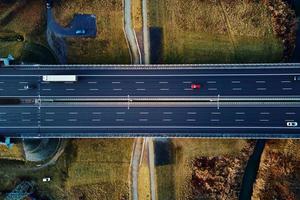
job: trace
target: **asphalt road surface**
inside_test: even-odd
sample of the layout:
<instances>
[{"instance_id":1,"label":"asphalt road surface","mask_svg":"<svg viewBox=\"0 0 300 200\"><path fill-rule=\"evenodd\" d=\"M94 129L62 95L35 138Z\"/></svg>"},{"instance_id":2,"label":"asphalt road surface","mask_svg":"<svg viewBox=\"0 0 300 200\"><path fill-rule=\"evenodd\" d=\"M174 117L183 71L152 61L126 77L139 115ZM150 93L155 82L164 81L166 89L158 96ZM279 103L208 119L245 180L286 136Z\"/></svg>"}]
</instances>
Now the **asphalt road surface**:
<instances>
[{"instance_id":1,"label":"asphalt road surface","mask_svg":"<svg viewBox=\"0 0 300 200\"><path fill-rule=\"evenodd\" d=\"M4 135L28 137L54 137L61 136L65 137L118 136L126 137L131 136L159 136L202 137L299 137L300 101L300 92L299 83L300 69L298 65L290 65L285 66L265 65L265 69L252 68L245 66L225 66L219 69L209 66L198 68L194 66L181 69L174 66L174 70L164 66L160 68L150 66L146 69L112 66L70 66L66 67L62 66L34 66L7 68L0 68L0 97L5 98L19 98L23 104L0 105L0 133ZM66 82L55 83L42 81L42 75L78 75L78 82ZM193 83L202 85L200 89L191 89ZM230 101L223 97L231 97ZM208 97L207 101L202 100ZM30 88L26 89L27 84Z\"/></svg>"}]
</instances>

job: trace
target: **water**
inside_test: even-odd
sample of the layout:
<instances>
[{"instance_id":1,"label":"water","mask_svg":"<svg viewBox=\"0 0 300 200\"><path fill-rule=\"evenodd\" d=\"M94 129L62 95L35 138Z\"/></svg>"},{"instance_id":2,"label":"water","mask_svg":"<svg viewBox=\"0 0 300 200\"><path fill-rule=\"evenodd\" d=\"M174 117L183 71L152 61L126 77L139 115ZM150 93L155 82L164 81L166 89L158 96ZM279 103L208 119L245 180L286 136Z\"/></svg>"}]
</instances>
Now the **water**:
<instances>
[{"instance_id":1,"label":"water","mask_svg":"<svg viewBox=\"0 0 300 200\"><path fill-rule=\"evenodd\" d=\"M240 200L251 200L251 198L253 191L253 184L255 183L257 174L259 167L261 156L264 149L266 140L257 140L253 153L250 157L247 164L243 178L242 183L239 199Z\"/></svg>"}]
</instances>

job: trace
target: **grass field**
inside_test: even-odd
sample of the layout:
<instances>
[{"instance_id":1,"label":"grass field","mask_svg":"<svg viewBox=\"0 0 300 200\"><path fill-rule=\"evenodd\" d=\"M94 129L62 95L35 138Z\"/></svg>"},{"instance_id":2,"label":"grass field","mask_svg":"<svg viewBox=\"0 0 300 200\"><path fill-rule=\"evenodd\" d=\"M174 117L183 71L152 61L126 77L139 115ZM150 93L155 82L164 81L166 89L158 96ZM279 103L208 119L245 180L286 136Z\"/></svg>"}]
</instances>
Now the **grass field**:
<instances>
[{"instance_id":1,"label":"grass field","mask_svg":"<svg viewBox=\"0 0 300 200\"><path fill-rule=\"evenodd\" d=\"M30 0L26 0L24 4L17 0L16 4L3 4L2 10L4 14L0 16L0 22L2 23L0 29L0 55L5 56L12 54L16 60L33 63L39 63L44 64L48 63L51 64L56 62L55 58L52 54L47 44L45 33L46 24L45 17L45 6L42 1ZM16 36L20 36L25 39L22 41L12 40L12 38L16 38Z\"/></svg>"},{"instance_id":2,"label":"grass field","mask_svg":"<svg viewBox=\"0 0 300 200\"><path fill-rule=\"evenodd\" d=\"M0 159L4 159L13 160L23 161L25 160L25 156L23 150L23 145L21 143L17 143L12 146L13 147L9 149L8 147L4 145L0 145Z\"/></svg>"},{"instance_id":3,"label":"grass field","mask_svg":"<svg viewBox=\"0 0 300 200\"><path fill-rule=\"evenodd\" d=\"M77 140L73 140L71 144L74 157L70 157L68 163L68 177L65 184L66 188L70 195L68 199L77 199L84 196L87 199L104 199L102 200L120 199L120 200L129 198L129 182L128 178L129 172L133 139L79 139Z\"/></svg>"},{"instance_id":4,"label":"grass field","mask_svg":"<svg viewBox=\"0 0 300 200\"><path fill-rule=\"evenodd\" d=\"M243 0L227 1L210 1L206 0L202 1L192 0L183 1L177 0L149 0L149 16L150 36L151 38L151 29L159 30L160 33L161 47L155 47L160 45L160 44L154 44L155 48L151 52L161 49L161 53L160 58L152 58L163 63L234 63L257 62L277 62L282 60L283 47L279 39L275 37L272 27L271 17L265 6L261 3L256 3ZM153 37L157 38L157 34L152 33Z\"/></svg>"},{"instance_id":5,"label":"grass field","mask_svg":"<svg viewBox=\"0 0 300 200\"><path fill-rule=\"evenodd\" d=\"M171 151L171 155L173 155L174 159L173 164L161 165L156 167L158 198L160 200L185 199L189 198L191 193L190 179L192 175L192 167L191 163L194 158L201 156L235 156L240 153L241 149L246 145L247 141L245 140L234 140L200 139L172 139L171 143L173 147Z\"/></svg>"},{"instance_id":6,"label":"grass field","mask_svg":"<svg viewBox=\"0 0 300 200\"><path fill-rule=\"evenodd\" d=\"M68 0L64 1L61 1L60 5L54 6L54 13L58 22L65 26L71 21L75 13L95 14L97 18L97 37L94 39L68 39L68 63L101 63L105 64L118 63L130 63L130 57L123 29L123 9L122 0L117 0L113 1L109 0L94 0L87 2L80 0Z\"/></svg>"}]
</instances>

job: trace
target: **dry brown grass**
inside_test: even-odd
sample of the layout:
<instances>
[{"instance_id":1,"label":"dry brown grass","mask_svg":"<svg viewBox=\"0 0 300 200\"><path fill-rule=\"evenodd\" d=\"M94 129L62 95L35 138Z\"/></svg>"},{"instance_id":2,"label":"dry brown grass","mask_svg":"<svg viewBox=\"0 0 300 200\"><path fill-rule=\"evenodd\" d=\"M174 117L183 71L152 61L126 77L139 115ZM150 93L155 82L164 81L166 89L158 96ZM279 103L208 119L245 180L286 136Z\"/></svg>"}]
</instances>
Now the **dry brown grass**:
<instances>
[{"instance_id":1,"label":"dry brown grass","mask_svg":"<svg viewBox=\"0 0 300 200\"><path fill-rule=\"evenodd\" d=\"M184 1L178 0L149 0L149 19L150 27L158 27L162 28L163 34L163 63L218 63L263 62L272 62L281 61L283 50L282 44L273 32L272 26L271 17L265 6L261 3L254 3L246 0L222 1L224 12L219 2L204 0L205 1L189 0ZM234 45L230 36L230 32L234 37ZM227 18L229 23L225 23Z\"/></svg>"},{"instance_id":2,"label":"dry brown grass","mask_svg":"<svg viewBox=\"0 0 300 200\"><path fill-rule=\"evenodd\" d=\"M142 30L143 23L142 12L142 0L132 0L132 16L134 29L135 29L137 33L138 32Z\"/></svg>"},{"instance_id":3,"label":"dry brown grass","mask_svg":"<svg viewBox=\"0 0 300 200\"><path fill-rule=\"evenodd\" d=\"M299 184L300 176L300 155L299 157L300 140L295 140L289 139L287 140L271 140L267 142L263 153L261 159L259 170L257 175L257 179L254 185L252 199L255 200L264 199L268 200L275 199L284 199L295 200L300 198Z\"/></svg>"},{"instance_id":4,"label":"dry brown grass","mask_svg":"<svg viewBox=\"0 0 300 200\"><path fill-rule=\"evenodd\" d=\"M11 149L10 150L7 146L1 145L0 146L0 159L17 160L21 161L25 161L25 157L23 149L23 145L20 143L16 144L15 143Z\"/></svg>"},{"instance_id":5,"label":"dry brown grass","mask_svg":"<svg viewBox=\"0 0 300 200\"><path fill-rule=\"evenodd\" d=\"M67 25L72 19L74 14L76 13L95 14L97 18L97 37L94 39L68 39L68 59L69 63L104 63L102 64L111 63L130 63L130 57L123 29L123 13L122 0L117 0L113 1L109 0L94 0L90 1L74 0L68 0L60 2L62 3L54 8L54 13L57 21L63 25Z\"/></svg>"}]
</instances>

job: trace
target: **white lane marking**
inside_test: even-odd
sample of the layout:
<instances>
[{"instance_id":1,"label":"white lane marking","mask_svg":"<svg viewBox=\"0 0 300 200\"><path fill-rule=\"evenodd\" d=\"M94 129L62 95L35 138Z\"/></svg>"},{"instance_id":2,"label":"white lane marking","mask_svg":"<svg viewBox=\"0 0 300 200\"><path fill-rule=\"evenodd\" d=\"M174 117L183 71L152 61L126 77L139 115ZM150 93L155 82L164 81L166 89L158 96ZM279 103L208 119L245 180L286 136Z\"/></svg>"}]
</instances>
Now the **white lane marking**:
<instances>
[{"instance_id":1,"label":"white lane marking","mask_svg":"<svg viewBox=\"0 0 300 200\"><path fill-rule=\"evenodd\" d=\"M47 112L44 114L49 115L54 115L56 113L54 112Z\"/></svg>"},{"instance_id":2,"label":"white lane marking","mask_svg":"<svg viewBox=\"0 0 300 200\"><path fill-rule=\"evenodd\" d=\"M187 112L188 115L196 115L198 113L196 112Z\"/></svg>"},{"instance_id":3,"label":"white lane marking","mask_svg":"<svg viewBox=\"0 0 300 200\"><path fill-rule=\"evenodd\" d=\"M238 91L242 90L242 88L232 88L233 91Z\"/></svg>"},{"instance_id":4,"label":"white lane marking","mask_svg":"<svg viewBox=\"0 0 300 200\"><path fill-rule=\"evenodd\" d=\"M115 121L119 122L124 121L126 120L122 119L115 119Z\"/></svg>"},{"instance_id":5,"label":"white lane marking","mask_svg":"<svg viewBox=\"0 0 300 200\"><path fill-rule=\"evenodd\" d=\"M21 84L28 84L28 82L18 82Z\"/></svg>"},{"instance_id":6,"label":"white lane marking","mask_svg":"<svg viewBox=\"0 0 300 200\"><path fill-rule=\"evenodd\" d=\"M30 122L32 120L30 119L22 119L23 122Z\"/></svg>"},{"instance_id":7,"label":"white lane marking","mask_svg":"<svg viewBox=\"0 0 300 200\"><path fill-rule=\"evenodd\" d=\"M181 83L187 84L191 84L193 82L189 81L184 81Z\"/></svg>"},{"instance_id":8,"label":"white lane marking","mask_svg":"<svg viewBox=\"0 0 300 200\"><path fill-rule=\"evenodd\" d=\"M30 115L32 113L30 112L23 112L20 114L25 115Z\"/></svg>"},{"instance_id":9,"label":"white lane marking","mask_svg":"<svg viewBox=\"0 0 300 200\"><path fill-rule=\"evenodd\" d=\"M271 113L267 112L260 112L261 115L269 115Z\"/></svg>"},{"instance_id":10,"label":"white lane marking","mask_svg":"<svg viewBox=\"0 0 300 200\"><path fill-rule=\"evenodd\" d=\"M287 81L289 80L285 81L281 81L281 83L291 83L291 81Z\"/></svg>"},{"instance_id":11,"label":"white lane marking","mask_svg":"<svg viewBox=\"0 0 300 200\"><path fill-rule=\"evenodd\" d=\"M95 81L90 81L92 82L88 82L88 84L97 84L97 82Z\"/></svg>"},{"instance_id":12,"label":"white lane marking","mask_svg":"<svg viewBox=\"0 0 300 200\"><path fill-rule=\"evenodd\" d=\"M256 83L262 84L266 83L266 81L256 81Z\"/></svg>"},{"instance_id":13,"label":"white lane marking","mask_svg":"<svg viewBox=\"0 0 300 200\"><path fill-rule=\"evenodd\" d=\"M235 119L235 122L244 122L246 120L242 119Z\"/></svg>"},{"instance_id":14,"label":"white lane marking","mask_svg":"<svg viewBox=\"0 0 300 200\"><path fill-rule=\"evenodd\" d=\"M102 120L98 118L96 119L92 119L92 121L100 121Z\"/></svg>"},{"instance_id":15,"label":"white lane marking","mask_svg":"<svg viewBox=\"0 0 300 200\"><path fill-rule=\"evenodd\" d=\"M269 119L261 119L258 121L263 122L269 122Z\"/></svg>"},{"instance_id":16,"label":"white lane marking","mask_svg":"<svg viewBox=\"0 0 300 200\"><path fill-rule=\"evenodd\" d=\"M68 119L68 121L75 122L78 120L76 119Z\"/></svg>"},{"instance_id":17,"label":"white lane marking","mask_svg":"<svg viewBox=\"0 0 300 200\"><path fill-rule=\"evenodd\" d=\"M186 88L183 90L187 91L191 91L193 89L190 88Z\"/></svg>"},{"instance_id":18,"label":"white lane marking","mask_svg":"<svg viewBox=\"0 0 300 200\"><path fill-rule=\"evenodd\" d=\"M241 82L239 81L231 81L232 84L239 84Z\"/></svg>"},{"instance_id":19,"label":"white lane marking","mask_svg":"<svg viewBox=\"0 0 300 200\"><path fill-rule=\"evenodd\" d=\"M215 81L207 81L207 84L215 84L217 82Z\"/></svg>"},{"instance_id":20,"label":"white lane marking","mask_svg":"<svg viewBox=\"0 0 300 200\"><path fill-rule=\"evenodd\" d=\"M173 114L173 112L163 112L164 115L169 115Z\"/></svg>"},{"instance_id":21,"label":"white lane marking","mask_svg":"<svg viewBox=\"0 0 300 200\"><path fill-rule=\"evenodd\" d=\"M140 91L146 91L146 89L144 88L138 88L135 90Z\"/></svg>"},{"instance_id":22,"label":"white lane marking","mask_svg":"<svg viewBox=\"0 0 300 200\"><path fill-rule=\"evenodd\" d=\"M22 88L17 90L21 91L25 91L27 89Z\"/></svg>"},{"instance_id":23,"label":"white lane marking","mask_svg":"<svg viewBox=\"0 0 300 200\"><path fill-rule=\"evenodd\" d=\"M5 89L1 88L0 87L0 91L3 91Z\"/></svg>"},{"instance_id":24,"label":"white lane marking","mask_svg":"<svg viewBox=\"0 0 300 200\"><path fill-rule=\"evenodd\" d=\"M162 120L168 122L172 121L172 119L167 118L165 119Z\"/></svg>"},{"instance_id":25,"label":"white lane marking","mask_svg":"<svg viewBox=\"0 0 300 200\"><path fill-rule=\"evenodd\" d=\"M120 82L112 82L112 84L120 84Z\"/></svg>"},{"instance_id":26,"label":"white lane marking","mask_svg":"<svg viewBox=\"0 0 300 200\"><path fill-rule=\"evenodd\" d=\"M124 115L126 113L124 112L116 112L117 115Z\"/></svg>"},{"instance_id":27,"label":"white lane marking","mask_svg":"<svg viewBox=\"0 0 300 200\"><path fill-rule=\"evenodd\" d=\"M256 90L261 91L265 91L267 89L265 88L256 88Z\"/></svg>"},{"instance_id":28,"label":"white lane marking","mask_svg":"<svg viewBox=\"0 0 300 200\"><path fill-rule=\"evenodd\" d=\"M168 84L168 82L164 81L160 81L159 84Z\"/></svg>"},{"instance_id":29,"label":"white lane marking","mask_svg":"<svg viewBox=\"0 0 300 200\"><path fill-rule=\"evenodd\" d=\"M4 119L0 119L0 122L6 122L8 120Z\"/></svg>"},{"instance_id":30,"label":"white lane marking","mask_svg":"<svg viewBox=\"0 0 300 200\"><path fill-rule=\"evenodd\" d=\"M149 112L138 112L140 113L138 114L145 115L149 114Z\"/></svg>"},{"instance_id":31,"label":"white lane marking","mask_svg":"<svg viewBox=\"0 0 300 200\"><path fill-rule=\"evenodd\" d=\"M70 112L67 114L73 115L77 115L79 113L77 112Z\"/></svg>"},{"instance_id":32,"label":"white lane marking","mask_svg":"<svg viewBox=\"0 0 300 200\"><path fill-rule=\"evenodd\" d=\"M139 119L139 121L148 121L148 119Z\"/></svg>"},{"instance_id":33,"label":"white lane marking","mask_svg":"<svg viewBox=\"0 0 300 200\"><path fill-rule=\"evenodd\" d=\"M44 88L41 90L46 91L51 91L51 89L49 88Z\"/></svg>"},{"instance_id":34,"label":"white lane marking","mask_svg":"<svg viewBox=\"0 0 300 200\"><path fill-rule=\"evenodd\" d=\"M289 115L295 115L297 113L293 112L287 112L284 114Z\"/></svg>"},{"instance_id":35,"label":"white lane marking","mask_svg":"<svg viewBox=\"0 0 300 200\"><path fill-rule=\"evenodd\" d=\"M122 89L120 88L115 88L112 90L117 91L122 91Z\"/></svg>"},{"instance_id":36,"label":"white lane marking","mask_svg":"<svg viewBox=\"0 0 300 200\"><path fill-rule=\"evenodd\" d=\"M91 88L88 90L93 91L98 91L100 89L96 88Z\"/></svg>"},{"instance_id":37,"label":"white lane marking","mask_svg":"<svg viewBox=\"0 0 300 200\"><path fill-rule=\"evenodd\" d=\"M0 82L0 84L4 84L6 82Z\"/></svg>"},{"instance_id":38,"label":"white lane marking","mask_svg":"<svg viewBox=\"0 0 300 200\"><path fill-rule=\"evenodd\" d=\"M282 90L292 90L292 88L282 88Z\"/></svg>"},{"instance_id":39,"label":"white lane marking","mask_svg":"<svg viewBox=\"0 0 300 200\"><path fill-rule=\"evenodd\" d=\"M102 112L92 112L93 115L98 115L102 114Z\"/></svg>"},{"instance_id":40,"label":"white lane marking","mask_svg":"<svg viewBox=\"0 0 300 200\"><path fill-rule=\"evenodd\" d=\"M162 88L159 90L164 91L168 91L170 89L168 88Z\"/></svg>"},{"instance_id":41,"label":"white lane marking","mask_svg":"<svg viewBox=\"0 0 300 200\"><path fill-rule=\"evenodd\" d=\"M195 122L197 120L195 119L186 119L187 122Z\"/></svg>"},{"instance_id":42,"label":"white lane marking","mask_svg":"<svg viewBox=\"0 0 300 200\"><path fill-rule=\"evenodd\" d=\"M138 81L134 83L138 84L143 84L145 82Z\"/></svg>"},{"instance_id":43,"label":"white lane marking","mask_svg":"<svg viewBox=\"0 0 300 200\"><path fill-rule=\"evenodd\" d=\"M222 113L219 112L211 112L212 115L218 115Z\"/></svg>"},{"instance_id":44,"label":"white lane marking","mask_svg":"<svg viewBox=\"0 0 300 200\"><path fill-rule=\"evenodd\" d=\"M212 119L209 121L214 122L219 122L221 120L217 119Z\"/></svg>"},{"instance_id":45,"label":"white lane marking","mask_svg":"<svg viewBox=\"0 0 300 200\"><path fill-rule=\"evenodd\" d=\"M218 89L216 88L208 88L209 91L216 91Z\"/></svg>"},{"instance_id":46,"label":"white lane marking","mask_svg":"<svg viewBox=\"0 0 300 200\"><path fill-rule=\"evenodd\" d=\"M4 112L0 112L0 115L6 115L8 113Z\"/></svg>"},{"instance_id":47,"label":"white lane marking","mask_svg":"<svg viewBox=\"0 0 300 200\"><path fill-rule=\"evenodd\" d=\"M285 120L286 122L291 121L295 121L292 119L287 119Z\"/></svg>"},{"instance_id":48,"label":"white lane marking","mask_svg":"<svg viewBox=\"0 0 300 200\"><path fill-rule=\"evenodd\" d=\"M235 112L236 115L244 115L246 113L244 112Z\"/></svg>"},{"instance_id":49,"label":"white lane marking","mask_svg":"<svg viewBox=\"0 0 300 200\"><path fill-rule=\"evenodd\" d=\"M45 119L45 121L50 122L54 121L54 119Z\"/></svg>"},{"instance_id":50,"label":"white lane marking","mask_svg":"<svg viewBox=\"0 0 300 200\"><path fill-rule=\"evenodd\" d=\"M69 91L74 91L76 89L72 88L67 88L64 90Z\"/></svg>"}]
</instances>

